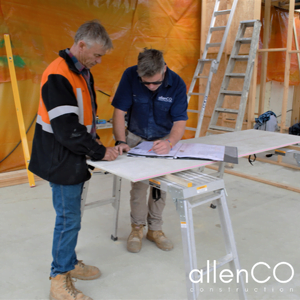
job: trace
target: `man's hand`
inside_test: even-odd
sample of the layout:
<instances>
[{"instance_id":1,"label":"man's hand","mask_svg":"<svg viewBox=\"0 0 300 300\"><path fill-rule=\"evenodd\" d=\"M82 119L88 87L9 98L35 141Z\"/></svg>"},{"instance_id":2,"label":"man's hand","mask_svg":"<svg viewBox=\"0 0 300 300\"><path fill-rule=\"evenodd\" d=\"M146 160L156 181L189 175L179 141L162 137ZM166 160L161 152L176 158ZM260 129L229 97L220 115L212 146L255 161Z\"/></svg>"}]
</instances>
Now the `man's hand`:
<instances>
[{"instance_id":1,"label":"man's hand","mask_svg":"<svg viewBox=\"0 0 300 300\"><path fill-rule=\"evenodd\" d=\"M154 141L153 144L152 150L157 154L168 154L170 152L171 148L171 146L169 142L165 140L156 140L158 141Z\"/></svg>"},{"instance_id":2,"label":"man's hand","mask_svg":"<svg viewBox=\"0 0 300 300\"><path fill-rule=\"evenodd\" d=\"M124 151L125 152L127 152L131 149L130 148L127 144L122 143L114 147L118 150L119 155L122 155Z\"/></svg>"},{"instance_id":3,"label":"man's hand","mask_svg":"<svg viewBox=\"0 0 300 300\"><path fill-rule=\"evenodd\" d=\"M114 147L107 147L106 150L104 158L102 160L108 161L112 161L115 160L118 156L118 150Z\"/></svg>"}]
</instances>

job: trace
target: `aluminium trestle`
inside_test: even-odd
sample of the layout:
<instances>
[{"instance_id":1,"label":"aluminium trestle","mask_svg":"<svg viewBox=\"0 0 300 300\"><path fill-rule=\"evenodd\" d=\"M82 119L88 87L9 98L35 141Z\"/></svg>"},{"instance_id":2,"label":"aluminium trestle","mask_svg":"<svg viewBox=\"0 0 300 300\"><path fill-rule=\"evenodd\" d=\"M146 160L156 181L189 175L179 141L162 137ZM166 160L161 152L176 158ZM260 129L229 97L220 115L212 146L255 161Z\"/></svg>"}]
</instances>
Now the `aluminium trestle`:
<instances>
[{"instance_id":1,"label":"aluminium trestle","mask_svg":"<svg viewBox=\"0 0 300 300\"><path fill-rule=\"evenodd\" d=\"M247 299L245 292L244 282L240 273L237 275L237 270L241 270L238 256L231 221L227 204L224 182L222 178L219 178L199 172L189 170L172 174L180 178L185 183L182 185L168 179L163 176L144 181L154 187L170 193L180 217L183 248L186 277L186 287L189 300L196 300L199 295L199 276L201 271L203 276L214 269L211 267L198 269L197 264L194 228L192 209L204 204L212 202L217 206L222 231L225 243L226 255L216 261L214 268L217 269L228 263L233 274L239 278L238 289L240 299ZM196 272L191 273L192 270L200 270Z\"/></svg>"},{"instance_id":2,"label":"aluminium trestle","mask_svg":"<svg viewBox=\"0 0 300 300\"><path fill-rule=\"evenodd\" d=\"M202 272L202 276L213 270L213 267L198 269L197 265L195 237L192 210L200 205L212 202L216 205L219 215L221 227L225 243L226 255L216 261L214 268L217 269L228 263L233 274L237 275L237 270L241 270L236 247L232 226L226 199L225 186L222 177L222 164L221 164L218 177L190 170L180 172L172 174L183 181L183 185L173 181L168 177L163 176L143 181L144 183L169 193L175 204L180 217L183 248L186 279L186 285L188 300L196 300L199 295L199 275L196 271L192 273L190 281L190 274L192 270L198 270ZM111 203L115 210L114 223L114 232L110 238L115 241L118 239L117 235L118 219L120 203L121 182L122 178L113 174L113 187L112 198L105 200L100 200L90 203L86 203L89 181L86 182L83 188L82 197L81 210L83 215L84 209L91 208ZM243 277L239 273L238 290L240 299L246 299Z\"/></svg>"}]
</instances>

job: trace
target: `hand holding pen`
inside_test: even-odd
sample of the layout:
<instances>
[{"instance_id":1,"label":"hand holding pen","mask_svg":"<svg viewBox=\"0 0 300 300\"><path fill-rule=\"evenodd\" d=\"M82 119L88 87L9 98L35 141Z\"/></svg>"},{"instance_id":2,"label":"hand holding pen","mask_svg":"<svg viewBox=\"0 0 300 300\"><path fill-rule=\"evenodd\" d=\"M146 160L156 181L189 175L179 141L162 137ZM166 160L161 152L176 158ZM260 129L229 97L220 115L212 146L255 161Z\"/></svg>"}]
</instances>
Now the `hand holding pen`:
<instances>
[{"instance_id":1,"label":"hand holding pen","mask_svg":"<svg viewBox=\"0 0 300 300\"><path fill-rule=\"evenodd\" d=\"M148 152L154 151L157 154L168 154L172 148L172 145L170 141L168 140L158 140L153 142L153 146L152 147Z\"/></svg>"}]
</instances>

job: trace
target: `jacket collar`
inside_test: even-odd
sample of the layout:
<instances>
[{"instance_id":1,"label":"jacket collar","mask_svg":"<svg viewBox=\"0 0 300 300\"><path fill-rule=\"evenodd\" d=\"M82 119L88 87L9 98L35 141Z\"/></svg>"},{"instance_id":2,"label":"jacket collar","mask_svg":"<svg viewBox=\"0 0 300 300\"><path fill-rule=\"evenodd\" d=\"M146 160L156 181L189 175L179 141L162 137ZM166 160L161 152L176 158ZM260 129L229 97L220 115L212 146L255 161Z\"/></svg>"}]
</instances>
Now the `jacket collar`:
<instances>
[{"instance_id":1,"label":"jacket collar","mask_svg":"<svg viewBox=\"0 0 300 300\"><path fill-rule=\"evenodd\" d=\"M63 58L66 62L70 70L78 74L80 74L79 70L76 67L73 61L69 55L64 51L66 50L60 50L59 52L59 56Z\"/></svg>"}]
</instances>

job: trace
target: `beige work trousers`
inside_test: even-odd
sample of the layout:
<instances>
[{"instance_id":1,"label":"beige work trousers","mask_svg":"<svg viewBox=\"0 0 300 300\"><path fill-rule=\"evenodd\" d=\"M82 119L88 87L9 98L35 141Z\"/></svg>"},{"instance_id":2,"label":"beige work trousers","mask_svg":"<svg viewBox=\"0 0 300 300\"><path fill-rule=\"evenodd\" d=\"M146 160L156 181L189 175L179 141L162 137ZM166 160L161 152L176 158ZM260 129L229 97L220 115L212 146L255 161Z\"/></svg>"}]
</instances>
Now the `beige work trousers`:
<instances>
[{"instance_id":1,"label":"beige work trousers","mask_svg":"<svg viewBox=\"0 0 300 300\"><path fill-rule=\"evenodd\" d=\"M150 187L150 191L148 199L148 206L147 203L147 191L150 185L140 182L132 182L131 184L132 188L130 192L131 220L131 224L142 225L140 224L146 225L146 218L148 225L148 229L153 230L162 230L162 223L163 225L162 217L162 213L165 206L166 192L161 191L161 198L157 201L154 200L152 196L152 187ZM128 131L126 133L126 142L131 148L136 146L140 142L145 140L138 136Z\"/></svg>"}]
</instances>

